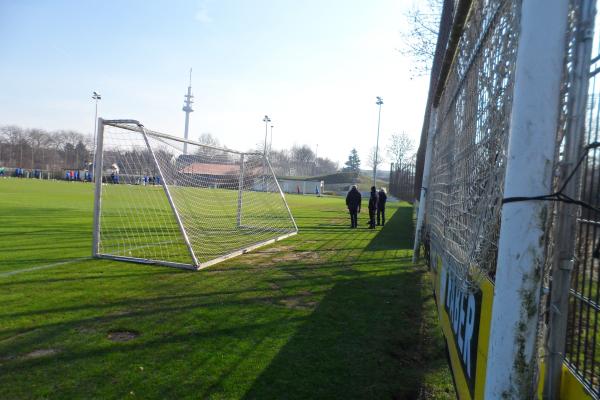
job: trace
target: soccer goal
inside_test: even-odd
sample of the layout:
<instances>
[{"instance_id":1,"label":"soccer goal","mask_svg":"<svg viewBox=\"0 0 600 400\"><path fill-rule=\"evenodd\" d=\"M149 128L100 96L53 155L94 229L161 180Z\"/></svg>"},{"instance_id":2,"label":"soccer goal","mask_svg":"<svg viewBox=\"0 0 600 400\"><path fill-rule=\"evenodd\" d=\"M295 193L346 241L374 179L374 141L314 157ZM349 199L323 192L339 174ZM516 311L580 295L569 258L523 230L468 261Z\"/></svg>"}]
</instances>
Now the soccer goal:
<instances>
[{"instance_id":1,"label":"soccer goal","mask_svg":"<svg viewBox=\"0 0 600 400\"><path fill-rule=\"evenodd\" d=\"M296 234L298 229L267 157L262 153L246 153L208 145L149 130L136 120L104 120L99 118L94 171L95 187L93 252L95 257L164 265L190 269L200 269Z\"/></svg>"}]
</instances>

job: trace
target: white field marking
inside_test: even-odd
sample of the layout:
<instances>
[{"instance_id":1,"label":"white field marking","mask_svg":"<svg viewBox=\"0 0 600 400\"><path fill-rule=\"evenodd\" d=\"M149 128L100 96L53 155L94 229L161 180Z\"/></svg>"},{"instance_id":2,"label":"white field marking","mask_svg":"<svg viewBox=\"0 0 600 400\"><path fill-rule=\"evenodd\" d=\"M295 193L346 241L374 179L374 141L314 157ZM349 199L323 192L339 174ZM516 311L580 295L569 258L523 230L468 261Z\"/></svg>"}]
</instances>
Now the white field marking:
<instances>
[{"instance_id":1,"label":"white field marking","mask_svg":"<svg viewBox=\"0 0 600 400\"><path fill-rule=\"evenodd\" d=\"M29 268L16 270L0 273L0 277L5 277L14 275L27 272L50 268L58 266L72 263L91 259L91 257L86 257L82 258L78 258L66 261L59 262L45 265L37 266Z\"/></svg>"}]
</instances>

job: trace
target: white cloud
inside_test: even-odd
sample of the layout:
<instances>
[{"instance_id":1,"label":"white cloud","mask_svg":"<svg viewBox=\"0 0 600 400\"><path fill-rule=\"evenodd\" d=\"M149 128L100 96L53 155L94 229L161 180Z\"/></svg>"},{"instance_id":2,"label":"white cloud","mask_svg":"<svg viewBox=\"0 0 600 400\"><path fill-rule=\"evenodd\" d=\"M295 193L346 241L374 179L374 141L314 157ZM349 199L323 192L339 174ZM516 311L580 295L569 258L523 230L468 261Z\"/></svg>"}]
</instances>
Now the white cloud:
<instances>
[{"instance_id":1,"label":"white cloud","mask_svg":"<svg viewBox=\"0 0 600 400\"><path fill-rule=\"evenodd\" d=\"M201 23L203 24L207 24L212 22L212 18L208 15L208 11L205 5L200 5L200 6L198 10L195 15L195 19Z\"/></svg>"}]
</instances>

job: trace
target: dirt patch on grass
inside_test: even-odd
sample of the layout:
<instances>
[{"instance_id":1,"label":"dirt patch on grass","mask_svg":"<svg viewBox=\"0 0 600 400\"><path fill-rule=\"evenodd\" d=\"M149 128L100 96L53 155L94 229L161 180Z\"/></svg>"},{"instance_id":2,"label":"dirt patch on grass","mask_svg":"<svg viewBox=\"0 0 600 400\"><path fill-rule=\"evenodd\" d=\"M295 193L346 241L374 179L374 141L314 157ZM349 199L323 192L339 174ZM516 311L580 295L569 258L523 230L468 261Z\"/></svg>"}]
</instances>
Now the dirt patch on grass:
<instances>
[{"instance_id":1,"label":"dirt patch on grass","mask_svg":"<svg viewBox=\"0 0 600 400\"><path fill-rule=\"evenodd\" d=\"M287 245L283 245L281 246L277 246L259 250L252 253L249 254L270 254L282 252L288 252L293 251L294 247L292 246Z\"/></svg>"},{"instance_id":2,"label":"dirt patch on grass","mask_svg":"<svg viewBox=\"0 0 600 400\"><path fill-rule=\"evenodd\" d=\"M263 250L257 252L249 253L240 258L240 263L263 267L277 265L275 264L297 261L310 263L318 261L321 257L318 252L308 251L295 251L292 246L281 246Z\"/></svg>"},{"instance_id":3,"label":"dirt patch on grass","mask_svg":"<svg viewBox=\"0 0 600 400\"><path fill-rule=\"evenodd\" d=\"M273 262L277 263L282 262L297 261L312 262L317 261L321 258L318 252L308 251L301 251L299 252L290 252L279 255L272 258Z\"/></svg>"},{"instance_id":4,"label":"dirt patch on grass","mask_svg":"<svg viewBox=\"0 0 600 400\"><path fill-rule=\"evenodd\" d=\"M297 309L312 309L318 302L309 300L305 297L311 296L313 292L307 291L301 291L296 295L285 298L278 301L277 304L285 306L286 308Z\"/></svg>"},{"instance_id":5,"label":"dirt patch on grass","mask_svg":"<svg viewBox=\"0 0 600 400\"><path fill-rule=\"evenodd\" d=\"M39 358L41 357L53 355L58 353L59 351L55 349L38 349L24 355L23 358L26 359L30 359Z\"/></svg>"},{"instance_id":6,"label":"dirt patch on grass","mask_svg":"<svg viewBox=\"0 0 600 400\"><path fill-rule=\"evenodd\" d=\"M132 330L112 330L114 331L109 331L107 335L107 339L108 339L115 342L126 342L134 339L138 337L140 334L139 332Z\"/></svg>"}]
</instances>

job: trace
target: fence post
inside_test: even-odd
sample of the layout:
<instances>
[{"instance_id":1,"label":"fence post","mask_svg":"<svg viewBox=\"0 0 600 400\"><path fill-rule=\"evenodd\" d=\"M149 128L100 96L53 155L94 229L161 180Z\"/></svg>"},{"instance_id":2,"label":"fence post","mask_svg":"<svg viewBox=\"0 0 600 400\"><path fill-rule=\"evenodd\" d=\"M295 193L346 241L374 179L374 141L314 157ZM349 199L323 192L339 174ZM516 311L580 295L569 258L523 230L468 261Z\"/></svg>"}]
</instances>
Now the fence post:
<instances>
[{"instance_id":1,"label":"fence post","mask_svg":"<svg viewBox=\"0 0 600 400\"><path fill-rule=\"evenodd\" d=\"M421 234L425 210L427 194L427 189L428 189L432 155L436 121L437 110L432 107L430 113L430 120L426 148L424 164L420 197L418 204L417 215L412 262L416 263L419 257L420 250Z\"/></svg>"},{"instance_id":2,"label":"fence post","mask_svg":"<svg viewBox=\"0 0 600 400\"><path fill-rule=\"evenodd\" d=\"M557 208L558 218L556 228L557 235L552 266L552 281L549 308L548 337L548 356L544 394L545 399L559 399L563 360L565 355L568 307L571 271L574 261L578 206L558 203ZM579 15L575 18L578 23L575 35L577 41L575 47L573 60L574 64L568 99L567 112L569 116L565 135L564 158L561 163L561 174L559 185L565 185L564 194L577 199L581 174L577 172L569 182L565 180L581 156L588 91L590 59L592 53L595 0L585 0L580 2Z\"/></svg>"},{"instance_id":3,"label":"fence post","mask_svg":"<svg viewBox=\"0 0 600 400\"><path fill-rule=\"evenodd\" d=\"M544 260L545 228L549 218L547 201L520 201L504 204L502 208L494 298L492 310L485 391L485 399L520 399L533 398L535 391L536 355L536 341L541 283ZM568 9L568 1L527 0L521 3L520 31L518 42L513 99L509 132L504 190L504 197L545 195L551 192L559 107L560 87L562 79Z\"/></svg>"}]
</instances>

